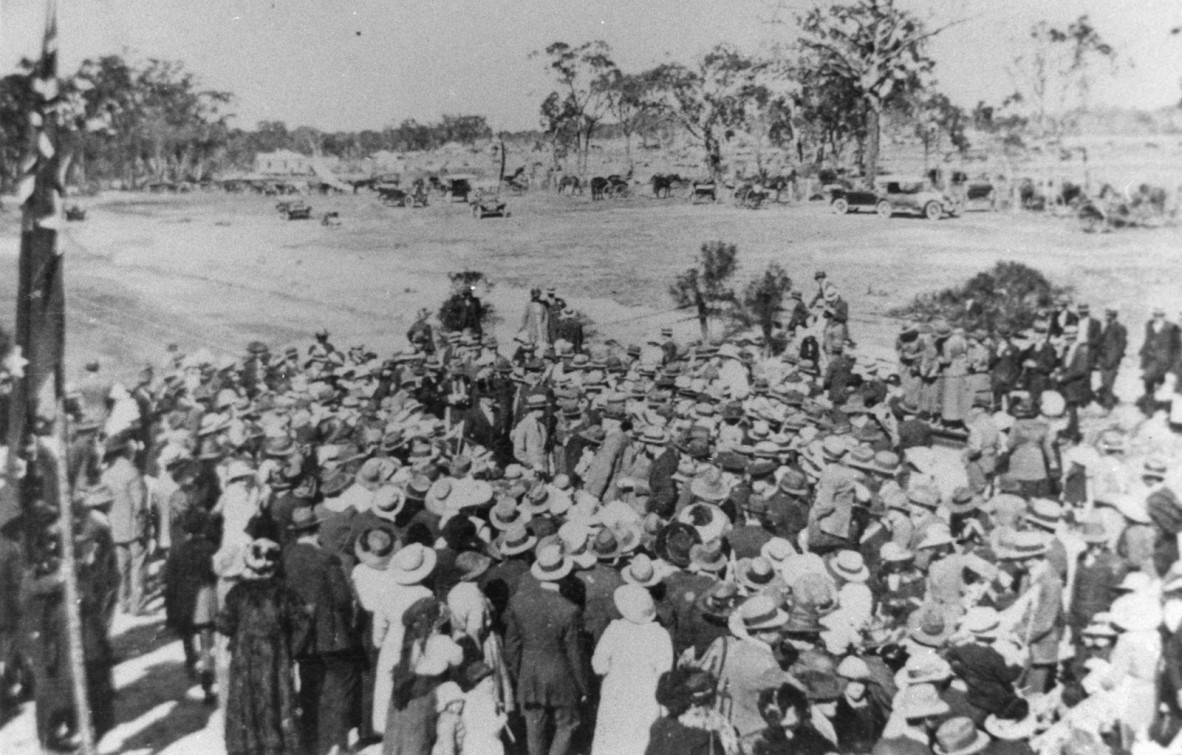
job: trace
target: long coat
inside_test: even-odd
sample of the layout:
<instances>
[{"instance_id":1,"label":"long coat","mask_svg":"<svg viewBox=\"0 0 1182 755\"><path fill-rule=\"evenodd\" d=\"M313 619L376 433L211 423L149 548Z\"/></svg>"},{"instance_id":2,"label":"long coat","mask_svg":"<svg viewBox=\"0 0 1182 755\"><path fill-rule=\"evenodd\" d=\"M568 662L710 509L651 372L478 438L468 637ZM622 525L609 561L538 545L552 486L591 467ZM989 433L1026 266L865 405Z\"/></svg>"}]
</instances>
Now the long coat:
<instances>
[{"instance_id":1,"label":"long coat","mask_svg":"<svg viewBox=\"0 0 1182 755\"><path fill-rule=\"evenodd\" d=\"M635 624L624 619L617 619L608 626L596 647L592 662L593 670L603 677L592 750L592 755L643 755L650 728L661 714L655 695L659 677L673 665L673 651L669 633L657 623Z\"/></svg>"},{"instance_id":2,"label":"long coat","mask_svg":"<svg viewBox=\"0 0 1182 755\"><path fill-rule=\"evenodd\" d=\"M656 513L665 518L672 517L677 497L677 485L673 478L678 468L679 460L677 452L671 448L667 448L664 452L653 460L652 466L649 477L650 496L647 503L647 511Z\"/></svg>"},{"instance_id":3,"label":"long coat","mask_svg":"<svg viewBox=\"0 0 1182 755\"><path fill-rule=\"evenodd\" d=\"M1141 366L1145 380L1161 380L1174 365L1178 355L1180 335L1178 326L1167 321L1162 324L1159 330L1155 330L1153 320L1146 324L1144 341L1140 351Z\"/></svg>"},{"instance_id":4,"label":"long coat","mask_svg":"<svg viewBox=\"0 0 1182 755\"><path fill-rule=\"evenodd\" d=\"M1127 329L1120 321L1112 320L1103 327L1095 356L1095 366L1102 370L1118 370L1127 348Z\"/></svg>"},{"instance_id":5,"label":"long coat","mask_svg":"<svg viewBox=\"0 0 1182 755\"><path fill-rule=\"evenodd\" d=\"M1084 406L1092 400L1091 377L1091 360L1089 348L1085 343L1070 346L1063 357L1063 362L1061 366L1060 389L1064 398L1069 405Z\"/></svg>"},{"instance_id":6,"label":"long coat","mask_svg":"<svg viewBox=\"0 0 1182 755\"><path fill-rule=\"evenodd\" d=\"M228 694L226 699L225 740L228 755L275 755L300 752L296 719L297 700L293 679L294 647L300 643L309 623L302 599L278 578L239 581L227 594L224 607L217 621L217 631L229 637L231 657Z\"/></svg>"},{"instance_id":7,"label":"long coat","mask_svg":"<svg viewBox=\"0 0 1182 755\"><path fill-rule=\"evenodd\" d=\"M942 369L940 388L940 404L942 417L947 422L962 422L972 401L969 388L968 349L966 338L955 332L942 343L940 361Z\"/></svg>"},{"instance_id":8,"label":"long coat","mask_svg":"<svg viewBox=\"0 0 1182 755\"><path fill-rule=\"evenodd\" d=\"M512 597L505 619L506 627L505 656L516 682L518 699L523 706L536 705L551 707L575 707L590 689L586 661L579 638L580 612L576 605L555 591L542 587L520 590Z\"/></svg>"},{"instance_id":9,"label":"long coat","mask_svg":"<svg viewBox=\"0 0 1182 755\"><path fill-rule=\"evenodd\" d=\"M298 542L288 545L283 554L283 571L286 582L301 597L311 613L312 622L308 640L300 651L309 656L320 656L337 653L359 651L361 644L356 630L357 624L352 594L339 559L335 556L312 545Z\"/></svg>"}]
</instances>

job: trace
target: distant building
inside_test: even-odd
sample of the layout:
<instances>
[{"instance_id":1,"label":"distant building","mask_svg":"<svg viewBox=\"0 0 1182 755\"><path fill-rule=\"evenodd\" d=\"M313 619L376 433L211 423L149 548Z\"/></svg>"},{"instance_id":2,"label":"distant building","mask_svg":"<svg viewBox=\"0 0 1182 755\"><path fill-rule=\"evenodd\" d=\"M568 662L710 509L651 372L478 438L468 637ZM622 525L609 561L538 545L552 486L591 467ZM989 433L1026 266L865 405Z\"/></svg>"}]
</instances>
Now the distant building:
<instances>
[{"instance_id":1,"label":"distant building","mask_svg":"<svg viewBox=\"0 0 1182 755\"><path fill-rule=\"evenodd\" d=\"M287 150L277 150L270 153L261 153L256 155L254 169L256 173L275 175L307 175L313 173L313 157Z\"/></svg>"}]
</instances>

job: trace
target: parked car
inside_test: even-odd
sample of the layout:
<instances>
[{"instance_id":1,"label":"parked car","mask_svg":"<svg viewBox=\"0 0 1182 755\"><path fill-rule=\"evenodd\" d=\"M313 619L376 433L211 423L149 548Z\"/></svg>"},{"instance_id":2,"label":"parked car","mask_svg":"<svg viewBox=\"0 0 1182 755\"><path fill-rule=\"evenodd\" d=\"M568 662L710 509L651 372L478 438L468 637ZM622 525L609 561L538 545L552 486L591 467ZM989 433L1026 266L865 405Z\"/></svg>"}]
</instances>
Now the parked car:
<instances>
[{"instance_id":1,"label":"parked car","mask_svg":"<svg viewBox=\"0 0 1182 755\"><path fill-rule=\"evenodd\" d=\"M896 213L917 213L935 221L946 215L959 216L963 210L963 204L942 192L931 189L927 181L921 179L907 180L888 178L877 180L874 189L832 187L830 193L832 210L839 215L850 212L872 210L882 217L889 217Z\"/></svg>"}]
</instances>

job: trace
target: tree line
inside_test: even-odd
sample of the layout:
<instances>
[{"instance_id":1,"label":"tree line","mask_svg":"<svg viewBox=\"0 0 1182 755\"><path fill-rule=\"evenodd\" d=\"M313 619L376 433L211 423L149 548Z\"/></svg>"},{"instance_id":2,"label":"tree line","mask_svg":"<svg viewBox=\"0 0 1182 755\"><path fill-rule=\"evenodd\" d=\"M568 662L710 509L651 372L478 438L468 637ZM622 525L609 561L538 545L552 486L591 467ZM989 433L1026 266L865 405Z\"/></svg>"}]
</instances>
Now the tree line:
<instances>
[{"instance_id":1,"label":"tree line","mask_svg":"<svg viewBox=\"0 0 1182 755\"><path fill-rule=\"evenodd\" d=\"M765 172L770 154L784 155L797 166L818 168L853 162L869 183L877 173L883 126L907 124L929 152L938 153L946 144L962 152L969 149L967 127L1011 136L1033 127L1038 136L1056 135L1070 128L1071 115L1087 108L1094 78L1115 67L1116 53L1084 15L1062 28L1041 21L1030 30L1028 47L1007 66L1015 92L996 108L981 102L970 112L954 104L938 89L929 45L932 39L961 20L934 28L890 0L848 0L805 12L795 18L796 36L765 55L748 55L727 44L719 44L690 65L668 62L642 71L625 71L613 61L610 47L602 40L573 45L559 40L530 56L543 62L555 85L540 104L541 127L556 166L565 163L576 173L585 174L592 143L609 126L625 139L626 157L631 165L633 136L646 139L674 128L700 149L704 170L717 179L723 172L723 147L740 140L753 155L756 171Z\"/></svg>"},{"instance_id":2,"label":"tree line","mask_svg":"<svg viewBox=\"0 0 1182 755\"><path fill-rule=\"evenodd\" d=\"M1015 91L998 106L980 102L970 112L952 103L939 89L928 44L949 26L933 27L888 0L844 0L797 15L794 35L764 55L749 55L728 44L719 44L691 64L666 62L641 71L626 71L616 63L606 42L556 42L530 55L550 72L554 86L539 103L539 131L496 135L520 145L550 151L553 167L584 174L596 139L623 137L629 165L636 145L662 147L681 134L700 150L703 170L718 178L724 171L724 148L741 141L751 151L757 171L768 170L776 154L807 170L853 164L868 181L876 174L884 129L909 129L930 154L969 149L968 128L1003 136L1007 143L1065 134L1088 107L1095 80L1117 68L1117 54L1085 15L1062 27L1041 22L1031 27L1025 49L1006 66ZM139 186L153 181L204 180L229 170L249 170L257 153L282 149L355 161L378 151L427 151L454 141L468 146L495 135L484 115L454 114L426 124L409 118L381 129L330 132L271 120L248 130L232 125L233 93L205 88L181 62L157 59L138 62L113 54L85 61L61 82L76 127L72 132L72 182ZM0 191L13 189L27 143L27 115L32 105L31 62L26 60L11 74L0 79Z\"/></svg>"}]
</instances>

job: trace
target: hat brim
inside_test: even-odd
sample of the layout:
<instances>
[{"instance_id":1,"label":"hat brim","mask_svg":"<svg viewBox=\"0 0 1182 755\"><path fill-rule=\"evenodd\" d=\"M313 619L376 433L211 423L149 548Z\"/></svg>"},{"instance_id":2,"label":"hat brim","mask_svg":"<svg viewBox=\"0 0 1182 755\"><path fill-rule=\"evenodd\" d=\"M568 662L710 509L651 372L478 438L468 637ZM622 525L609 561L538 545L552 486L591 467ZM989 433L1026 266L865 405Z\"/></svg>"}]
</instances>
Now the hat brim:
<instances>
[{"instance_id":1,"label":"hat brim","mask_svg":"<svg viewBox=\"0 0 1182 755\"><path fill-rule=\"evenodd\" d=\"M424 549L424 559L422 564L414 570L404 570L393 568L387 568L391 579L398 584L406 586L421 583L434 569L437 562L437 553L431 549Z\"/></svg>"},{"instance_id":2,"label":"hat brim","mask_svg":"<svg viewBox=\"0 0 1182 755\"><path fill-rule=\"evenodd\" d=\"M551 571L542 570L540 563L534 563L531 567L531 574L540 581L547 582L551 582L560 580L569 575L573 569L574 564L569 556L563 555L563 564L558 569Z\"/></svg>"},{"instance_id":3,"label":"hat brim","mask_svg":"<svg viewBox=\"0 0 1182 755\"><path fill-rule=\"evenodd\" d=\"M1030 715L1019 721L1011 721L1000 719L991 714L984 720L984 728L987 733L999 740L1012 741L1023 740L1035 735L1037 727L1037 722L1034 716Z\"/></svg>"}]
</instances>

